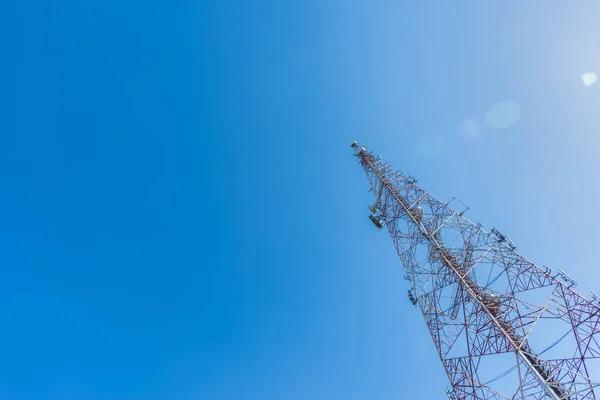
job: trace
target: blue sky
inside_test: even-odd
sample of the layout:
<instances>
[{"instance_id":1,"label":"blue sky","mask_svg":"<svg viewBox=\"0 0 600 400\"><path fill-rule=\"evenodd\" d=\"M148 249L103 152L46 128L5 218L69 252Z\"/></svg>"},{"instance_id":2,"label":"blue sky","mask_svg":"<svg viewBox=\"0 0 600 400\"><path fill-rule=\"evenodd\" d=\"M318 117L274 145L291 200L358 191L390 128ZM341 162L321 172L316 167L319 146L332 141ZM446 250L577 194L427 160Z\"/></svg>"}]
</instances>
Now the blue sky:
<instances>
[{"instance_id":1,"label":"blue sky","mask_svg":"<svg viewBox=\"0 0 600 400\"><path fill-rule=\"evenodd\" d=\"M371 199L366 180L348 145L353 138L365 143L442 200L457 197L471 207L467 217L510 235L526 258L570 273L583 293L600 290L597 244L600 239L599 172L600 83L585 87L581 74L600 71L599 6L595 1L561 2L418 2L371 1L360 4L340 1L74 2L23 1L4 5L0 18L2 63L0 69L0 229L3 257L0 304L4 325L0 336L0 397L13 399L203 399L441 399L447 381L421 315L408 302L401 266L388 235L373 228L366 217ZM508 111L497 113L499 102L511 102Z\"/></svg>"}]
</instances>

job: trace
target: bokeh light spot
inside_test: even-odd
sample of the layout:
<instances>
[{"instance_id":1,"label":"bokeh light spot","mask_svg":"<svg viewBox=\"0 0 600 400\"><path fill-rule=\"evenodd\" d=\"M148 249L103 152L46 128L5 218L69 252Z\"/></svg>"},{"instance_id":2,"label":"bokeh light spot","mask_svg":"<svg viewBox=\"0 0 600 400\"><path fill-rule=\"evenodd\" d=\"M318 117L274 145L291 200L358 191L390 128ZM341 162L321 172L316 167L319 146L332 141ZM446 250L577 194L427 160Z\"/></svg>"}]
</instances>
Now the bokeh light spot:
<instances>
[{"instance_id":1,"label":"bokeh light spot","mask_svg":"<svg viewBox=\"0 0 600 400\"><path fill-rule=\"evenodd\" d=\"M479 125L472 119L466 119L461 121L457 128L457 135L459 139L466 141L472 141L479 133Z\"/></svg>"},{"instance_id":2,"label":"bokeh light spot","mask_svg":"<svg viewBox=\"0 0 600 400\"><path fill-rule=\"evenodd\" d=\"M513 101L504 101L496 103L486 114L485 119L486 124L495 129L505 129L516 123L521 116L521 106Z\"/></svg>"},{"instance_id":3,"label":"bokeh light spot","mask_svg":"<svg viewBox=\"0 0 600 400\"><path fill-rule=\"evenodd\" d=\"M590 86L594 84L597 80L597 74L592 72L590 72L582 74L581 78L584 85L586 86Z\"/></svg>"}]
</instances>

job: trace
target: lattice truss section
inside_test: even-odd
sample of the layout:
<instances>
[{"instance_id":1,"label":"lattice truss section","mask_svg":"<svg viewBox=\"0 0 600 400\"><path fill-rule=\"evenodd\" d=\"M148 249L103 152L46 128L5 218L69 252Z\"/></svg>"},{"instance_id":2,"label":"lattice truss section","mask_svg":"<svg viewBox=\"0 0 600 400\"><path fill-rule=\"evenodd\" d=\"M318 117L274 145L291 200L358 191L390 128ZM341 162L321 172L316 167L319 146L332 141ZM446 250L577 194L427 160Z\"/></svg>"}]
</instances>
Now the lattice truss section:
<instances>
[{"instance_id":1,"label":"lattice truss section","mask_svg":"<svg viewBox=\"0 0 600 400\"><path fill-rule=\"evenodd\" d=\"M537 266L516 252L512 241L497 231L487 232L452 208L452 204L443 203L416 185L416 179L404 175L354 142L355 153L364 169L377 203L371 207L373 220L387 227L410 282L409 297L421 310L451 384L450 399L596 399L598 382L589 376L600 376L600 352L599 335L600 309L597 303L588 300L573 290L571 281L553 276L549 270Z\"/></svg>"}]
</instances>

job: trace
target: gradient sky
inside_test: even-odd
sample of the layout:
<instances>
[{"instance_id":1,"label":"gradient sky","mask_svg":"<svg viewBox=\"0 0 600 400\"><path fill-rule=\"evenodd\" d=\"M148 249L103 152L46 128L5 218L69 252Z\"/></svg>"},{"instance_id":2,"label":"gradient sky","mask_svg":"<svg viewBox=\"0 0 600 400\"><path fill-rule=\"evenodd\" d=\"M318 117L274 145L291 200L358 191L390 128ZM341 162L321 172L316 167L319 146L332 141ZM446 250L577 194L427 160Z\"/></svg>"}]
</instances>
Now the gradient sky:
<instances>
[{"instance_id":1,"label":"gradient sky","mask_svg":"<svg viewBox=\"0 0 600 400\"><path fill-rule=\"evenodd\" d=\"M350 140L359 139L442 200L455 196L472 208L466 216L510 235L527 258L556 270L560 267L578 281L580 292L600 291L599 229L600 167L600 83L585 85L584 73L600 73L600 4L596 1L419 1L409 5L396 1L109 1L97 2L25 0L5 3L0 14L0 210L3 262L0 297L3 326L0 335L0 397L7 399L273 400L330 399L441 399L448 383L420 313L408 301L402 269L388 234L375 229L367 219L370 195L362 169L351 156Z\"/></svg>"}]
</instances>

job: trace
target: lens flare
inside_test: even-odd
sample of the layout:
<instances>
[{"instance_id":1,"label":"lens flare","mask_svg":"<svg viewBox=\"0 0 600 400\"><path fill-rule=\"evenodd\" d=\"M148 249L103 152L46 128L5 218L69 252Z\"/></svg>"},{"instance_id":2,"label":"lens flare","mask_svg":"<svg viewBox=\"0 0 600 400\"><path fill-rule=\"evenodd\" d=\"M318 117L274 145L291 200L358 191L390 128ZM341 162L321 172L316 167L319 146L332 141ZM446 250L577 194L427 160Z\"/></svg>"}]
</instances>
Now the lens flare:
<instances>
[{"instance_id":1,"label":"lens flare","mask_svg":"<svg viewBox=\"0 0 600 400\"><path fill-rule=\"evenodd\" d=\"M457 135L459 139L466 141L470 141L474 140L479 133L479 126L475 120L471 119L465 119L460 122L457 128Z\"/></svg>"},{"instance_id":2,"label":"lens flare","mask_svg":"<svg viewBox=\"0 0 600 400\"><path fill-rule=\"evenodd\" d=\"M592 86L597 80L597 74L592 72L590 72L582 74L581 78L583 83L586 87Z\"/></svg>"},{"instance_id":3,"label":"lens flare","mask_svg":"<svg viewBox=\"0 0 600 400\"><path fill-rule=\"evenodd\" d=\"M505 129L511 126L517 122L521 116L521 106L513 101L503 101L495 104L485 115L485 121L488 126L495 129Z\"/></svg>"}]
</instances>

